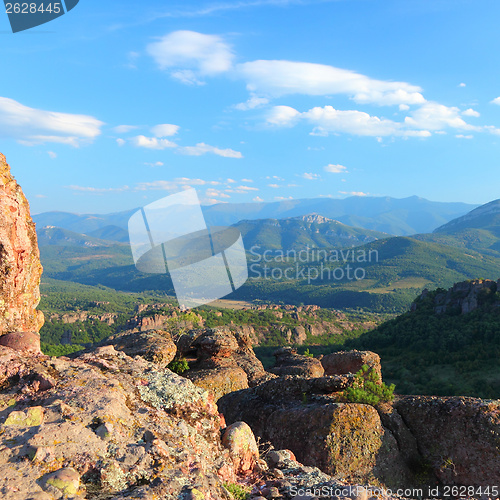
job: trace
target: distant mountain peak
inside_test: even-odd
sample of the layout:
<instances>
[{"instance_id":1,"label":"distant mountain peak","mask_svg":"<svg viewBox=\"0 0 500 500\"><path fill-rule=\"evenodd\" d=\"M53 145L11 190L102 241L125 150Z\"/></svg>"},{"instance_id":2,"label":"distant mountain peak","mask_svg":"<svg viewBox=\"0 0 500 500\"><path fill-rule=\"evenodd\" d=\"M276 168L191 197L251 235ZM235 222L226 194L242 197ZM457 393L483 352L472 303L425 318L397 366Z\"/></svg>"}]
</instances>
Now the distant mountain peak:
<instances>
[{"instance_id":1,"label":"distant mountain peak","mask_svg":"<svg viewBox=\"0 0 500 500\"><path fill-rule=\"evenodd\" d=\"M434 232L442 232L451 230L455 230L455 228L461 228L469 226L474 227L486 219L487 221L489 217L500 213L500 199L497 199L473 209L468 213L462 216L452 220L443 226L437 228Z\"/></svg>"},{"instance_id":2,"label":"distant mountain peak","mask_svg":"<svg viewBox=\"0 0 500 500\"><path fill-rule=\"evenodd\" d=\"M309 223L322 223L335 222L339 223L339 221L329 218L326 217L316 213L312 213L306 215L298 216L290 218L290 220L300 220Z\"/></svg>"}]
</instances>

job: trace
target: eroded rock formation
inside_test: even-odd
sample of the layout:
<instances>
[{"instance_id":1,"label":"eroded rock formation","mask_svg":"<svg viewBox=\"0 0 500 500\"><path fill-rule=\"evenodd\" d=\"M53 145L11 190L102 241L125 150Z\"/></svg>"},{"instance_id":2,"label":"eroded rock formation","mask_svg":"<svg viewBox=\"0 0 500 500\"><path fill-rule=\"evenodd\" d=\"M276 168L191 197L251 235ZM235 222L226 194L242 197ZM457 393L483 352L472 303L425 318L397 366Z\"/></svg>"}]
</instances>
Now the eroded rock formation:
<instances>
[{"instance_id":1,"label":"eroded rock formation","mask_svg":"<svg viewBox=\"0 0 500 500\"><path fill-rule=\"evenodd\" d=\"M31 218L29 204L20 187L12 175L4 155L0 154L0 345L4 344L15 345L19 348L24 348L22 336L16 332L28 332L37 333L43 324L43 313L36 310L40 299L39 286L42 269L39 256L35 226ZM16 334L2 340L2 336L7 333ZM31 339L27 346L36 349Z\"/></svg>"}]
</instances>

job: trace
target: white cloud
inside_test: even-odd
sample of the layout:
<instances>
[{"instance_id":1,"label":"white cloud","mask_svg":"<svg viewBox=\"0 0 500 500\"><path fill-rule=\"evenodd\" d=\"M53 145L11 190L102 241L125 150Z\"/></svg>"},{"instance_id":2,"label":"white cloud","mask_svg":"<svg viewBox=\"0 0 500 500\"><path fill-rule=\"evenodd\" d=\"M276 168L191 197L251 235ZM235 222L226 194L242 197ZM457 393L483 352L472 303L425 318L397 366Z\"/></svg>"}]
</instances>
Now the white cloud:
<instances>
[{"instance_id":1,"label":"white cloud","mask_svg":"<svg viewBox=\"0 0 500 500\"><path fill-rule=\"evenodd\" d=\"M463 83L461 83L457 86L464 88L462 87L466 87L466 84L462 82Z\"/></svg>"},{"instance_id":2,"label":"white cloud","mask_svg":"<svg viewBox=\"0 0 500 500\"><path fill-rule=\"evenodd\" d=\"M330 164L323 167L326 172L338 174L339 173L348 173L347 169L348 168L344 166L339 164Z\"/></svg>"},{"instance_id":3,"label":"white cloud","mask_svg":"<svg viewBox=\"0 0 500 500\"><path fill-rule=\"evenodd\" d=\"M236 189L244 191L258 191L259 189L255 187L241 185L235 188Z\"/></svg>"},{"instance_id":4,"label":"white cloud","mask_svg":"<svg viewBox=\"0 0 500 500\"><path fill-rule=\"evenodd\" d=\"M120 125L113 128L112 129L113 132L120 134L125 134L138 128L140 128L138 126L130 125Z\"/></svg>"},{"instance_id":5,"label":"white cloud","mask_svg":"<svg viewBox=\"0 0 500 500\"><path fill-rule=\"evenodd\" d=\"M116 139L116 141L118 145L119 147L120 145L120 147L125 145L126 143L127 142L123 139L121 138L117 138L119 139Z\"/></svg>"},{"instance_id":6,"label":"white cloud","mask_svg":"<svg viewBox=\"0 0 500 500\"><path fill-rule=\"evenodd\" d=\"M101 132L101 127L105 124L94 117L86 115L72 114L42 110L28 107L10 98L0 97L0 135L15 139L20 143L29 146L46 143L57 143L66 144L77 147L84 143L91 143Z\"/></svg>"},{"instance_id":7,"label":"white cloud","mask_svg":"<svg viewBox=\"0 0 500 500\"><path fill-rule=\"evenodd\" d=\"M257 196L253 198L252 201L257 202L262 202L265 200L261 198L262 197Z\"/></svg>"},{"instance_id":8,"label":"white cloud","mask_svg":"<svg viewBox=\"0 0 500 500\"><path fill-rule=\"evenodd\" d=\"M340 194L362 197L367 196L370 194L368 193L352 191L351 192L339 191Z\"/></svg>"},{"instance_id":9,"label":"white cloud","mask_svg":"<svg viewBox=\"0 0 500 500\"><path fill-rule=\"evenodd\" d=\"M169 124L160 124L151 128L151 131L155 137L159 138L168 137L176 135L178 131L181 128L177 125Z\"/></svg>"},{"instance_id":10,"label":"white cloud","mask_svg":"<svg viewBox=\"0 0 500 500\"><path fill-rule=\"evenodd\" d=\"M316 180L320 178L320 176L319 174L311 173L305 173L300 176L304 178L304 179L311 180Z\"/></svg>"},{"instance_id":11,"label":"white cloud","mask_svg":"<svg viewBox=\"0 0 500 500\"><path fill-rule=\"evenodd\" d=\"M280 196L276 196L275 198L274 196L274 199L279 201L290 200L295 199L291 196L287 197Z\"/></svg>"},{"instance_id":12,"label":"white cloud","mask_svg":"<svg viewBox=\"0 0 500 500\"><path fill-rule=\"evenodd\" d=\"M215 186L221 184L217 181L209 181L197 178L190 178L183 177L165 181L167 180L162 180L138 183L134 189L138 191L159 190L163 190L172 191L176 190L187 189L193 186Z\"/></svg>"},{"instance_id":13,"label":"white cloud","mask_svg":"<svg viewBox=\"0 0 500 500\"><path fill-rule=\"evenodd\" d=\"M410 106L406 104L400 104L399 106L399 110L402 111L406 111L410 109Z\"/></svg>"},{"instance_id":14,"label":"white cloud","mask_svg":"<svg viewBox=\"0 0 500 500\"><path fill-rule=\"evenodd\" d=\"M167 139L161 139L154 137L150 138L140 135L130 139L131 143L136 147L140 147L148 149L161 150L168 148L176 148L177 144Z\"/></svg>"},{"instance_id":15,"label":"white cloud","mask_svg":"<svg viewBox=\"0 0 500 500\"><path fill-rule=\"evenodd\" d=\"M410 116L405 118L405 124L411 127L429 130L440 130L448 127L466 130L478 130L478 127L467 124L460 116L460 112L459 108L445 106L436 102L427 102L422 106L415 110Z\"/></svg>"},{"instance_id":16,"label":"white cloud","mask_svg":"<svg viewBox=\"0 0 500 500\"><path fill-rule=\"evenodd\" d=\"M47 198L47 196L42 194L36 194L35 197L38 198L42 199Z\"/></svg>"},{"instance_id":17,"label":"white cloud","mask_svg":"<svg viewBox=\"0 0 500 500\"><path fill-rule=\"evenodd\" d=\"M461 113L465 116L476 117L480 117L480 113L475 110L471 108L470 108L466 110Z\"/></svg>"},{"instance_id":18,"label":"white cloud","mask_svg":"<svg viewBox=\"0 0 500 500\"><path fill-rule=\"evenodd\" d=\"M282 181L286 180L284 178L274 175L272 176L266 176L265 178L269 180L273 179L275 180Z\"/></svg>"},{"instance_id":19,"label":"white cloud","mask_svg":"<svg viewBox=\"0 0 500 500\"><path fill-rule=\"evenodd\" d=\"M291 94L324 95L344 94L349 96L359 103L369 103L382 105L419 104L425 102L420 87L403 82L395 82L372 79L364 75L348 70L326 65L303 62L297 62L282 60L259 60L240 64L236 68L236 73L247 82L247 88L252 92L276 97Z\"/></svg>"},{"instance_id":20,"label":"white cloud","mask_svg":"<svg viewBox=\"0 0 500 500\"><path fill-rule=\"evenodd\" d=\"M140 183L134 188L139 191L156 190L177 190L179 185L175 182L171 181L158 180L160 181L144 182Z\"/></svg>"},{"instance_id":21,"label":"white cloud","mask_svg":"<svg viewBox=\"0 0 500 500\"><path fill-rule=\"evenodd\" d=\"M64 187L73 191L81 192L85 192L95 194L101 194L113 192L121 192L129 190L129 186L124 186L116 188L103 188L89 187L74 185Z\"/></svg>"},{"instance_id":22,"label":"white cloud","mask_svg":"<svg viewBox=\"0 0 500 500\"><path fill-rule=\"evenodd\" d=\"M487 131L496 134L494 126L475 126L468 123L461 116L476 116L476 112L472 109L461 112L459 108L445 106L436 102L428 101L413 111L401 122L370 115L366 112L355 110L338 110L329 105L322 107L316 107L304 112L300 112L288 106L275 106L268 115L267 124L281 127L292 126L304 121L314 126L311 135L324 136L343 133L352 135L376 137L379 142L386 136L413 137L425 138L432 136L431 132L442 133L445 129L450 128L462 131Z\"/></svg>"},{"instance_id":23,"label":"white cloud","mask_svg":"<svg viewBox=\"0 0 500 500\"><path fill-rule=\"evenodd\" d=\"M316 107L300 115L305 119L316 126L316 133L346 133L355 135L370 136L382 136L393 135L397 133L400 127L399 123L386 119L382 119L378 117L369 115L368 113L355 110L338 110L330 106Z\"/></svg>"},{"instance_id":24,"label":"white cloud","mask_svg":"<svg viewBox=\"0 0 500 500\"><path fill-rule=\"evenodd\" d=\"M237 104L233 107L236 109L244 111L261 107L269 103L269 99L263 97L259 97L256 95L252 95L246 102Z\"/></svg>"},{"instance_id":25,"label":"white cloud","mask_svg":"<svg viewBox=\"0 0 500 500\"><path fill-rule=\"evenodd\" d=\"M251 183L255 182L251 179L248 179L244 178L240 180L242 181L241 182Z\"/></svg>"},{"instance_id":26,"label":"white cloud","mask_svg":"<svg viewBox=\"0 0 500 500\"><path fill-rule=\"evenodd\" d=\"M207 76L213 76L227 71L231 68L234 55L230 47L219 35L208 35L192 31L175 31L146 46L148 52L162 70L169 70L172 76L184 83L197 84L203 83L198 79Z\"/></svg>"},{"instance_id":27,"label":"white cloud","mask_svg":"<svg viewBox=\"0 0 500 500\"><path fill-rule=\"evenodd\" d=\"M160 167L164 165L164 163L160 161L159 161L151 163L145 162L144 165L151 167Z\"/></svg>"},{"instance_id":28,"label":"white cloud","mask_svg":"<svg viewBox=\"0 0 500 500\"><path fill-rule=\"evenodd\" d=\"M56 153L52 151L48 151L47 153L51 159L53 159L57 158L57 153Z\"/></svg>"},{"instance_id":29,"label":"white cloud","mask_svg":"<svg viewBox=\"0 0 500 500\"><path fill-rule=\"evenodd\" d=\"M454 136L457 138L466 139L473 139L473 135L468 135L458 134Z\"/></svg>"},{"instance_id":30,"label":"white cloud","mask_svg":"<svg viewBox=\"0 0 500 500\"><path fill-rule=\"evenodd\" d=\"M297 122L300 117L300 112L293 108L289 106L274 106L270 111L267 116L267 123L272 125L281 126L293 126Z\"/></svg>"},{"instance_id":31,"label":"white cloud","mask_svg":"<svg viewBox=\"0 0 500 500\"><path fill-rule=\"evenodd\" d=\"M208 190L207 188L205 195L210 197L229 198L231 196L219 190L217 190L213 188L209 188Z\"/></svg>"},{"instance_id":32,"label":"white cloud","mask_svg":"<svg viewBox=\"0 0 500 500\"><path fill-rule=\"evenodd\" d=\"M235 183L237 182L233 179L229 178L225 181L229 184L234 183Z\"/></svg>"},{"instance_id":33,"label":"white cloud","mask_svg":"<svg viewBox=\"0 0 500 500\"><path fill-rule=\"evenodd\" d=\"M204 205L211 205L223 203L229 203L226 201L224 201L212 198L205 198L201 200Z\"/></svg>"},{"instance_id":34,"label":"white cloud","mask_svg":"<svg viewBox=\"0 0 500 500\"><path fill-rule=\"evenodd\" d=\"M280 185L276 184L268 184L268 187L274 188L274 189L282 187Z\"/></svg>"},{"instance_id":35,"label":"white cloud","mask_svg":"<svg viewBox=\"0 0 500 500\"><path fill-rule=\"evenodd\" d=\"M498 97L494 99L490 102L493 104L500 105L500 97Z\"/></svg>"},{"instance_id":36,"label":"white cloud","mask_svg":"<svg viewBox=\"0 0 500 500\"><path fill-rule=\"evenodd\" d=\"M210 153L214 154L218 156L230 158L243 158L242 153L231 149L222 149L203 143L199 143L194 146L179 147L177 151L182 154L193 156L200 156L205 154Z\"/></svg>"}]
</instances>

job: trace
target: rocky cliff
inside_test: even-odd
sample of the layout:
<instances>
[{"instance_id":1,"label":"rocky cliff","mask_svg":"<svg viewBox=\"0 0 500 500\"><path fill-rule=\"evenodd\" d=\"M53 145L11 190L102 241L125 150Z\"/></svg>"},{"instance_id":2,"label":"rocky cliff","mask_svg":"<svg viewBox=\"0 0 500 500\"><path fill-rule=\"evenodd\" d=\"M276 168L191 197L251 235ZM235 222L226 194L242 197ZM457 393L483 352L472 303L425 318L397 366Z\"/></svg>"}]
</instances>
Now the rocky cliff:
<instances>
[{"instance_id":1,"label":"rocky cliff","mask_svg":"<svg viewBox=\"0 0 500 500\"><path fill-rule=\"evenodd\" d=\"M29 205L19 185L11 174L10 169L4 156L0 153L0 336L11 334L6 337L0 337L0 344L13 343L22 344L23 338L16 332L26 332L37 333L43 324L43 314L35 309L40 301L39 285L42 269L40 262L35 227L30 215ZM31 347L36 348L36 337L31 337Z\"/></svg>"},{"instance_id":2,"label":"rocky cliff","mask_svg":"<svg viewBox=\"0 0 500 500\"><path fill-rule=\"evenodd\" d=\"M488 302L491 304L495 303L500 307L500 297L495 295L500 288L500 280L496 281L485 279L477 279L457 283L447 290L439 289L431 295L426 288L412 305L411 310L416 311L425 299L430 298L433 302L435 314L456 313L466 314L475 310L480 306Z\"/></svg>"}]
</instances>

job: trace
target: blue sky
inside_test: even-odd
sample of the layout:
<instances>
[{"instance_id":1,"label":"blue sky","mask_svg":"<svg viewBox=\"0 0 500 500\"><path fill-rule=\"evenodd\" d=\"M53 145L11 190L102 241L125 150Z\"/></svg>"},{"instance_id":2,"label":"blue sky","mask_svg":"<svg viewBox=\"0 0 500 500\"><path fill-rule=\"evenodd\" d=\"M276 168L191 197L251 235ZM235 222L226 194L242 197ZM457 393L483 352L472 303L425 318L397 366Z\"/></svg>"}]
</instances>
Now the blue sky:
<instances>
[{"instance_id":1,"label":"blue sky","mask_svg":"<svg viewBox=\"0 0 500 500\"><path fill-rule=\"evenodd\" d=\"M30 201L33 213L56 210L86 213L114 212L143 205L189 186L197 189L203 203L272 201L294 198L365 196L389 196L400 198L415 195L437 201L484 203L499 198L500 136L500 58L498 24L500 5L497 1L441 0L244 0L231 2L82 0L72 11L50 23L22 33L11 34L6 13L0 14L0 145Z\"/></svg>"}]
</instances>

